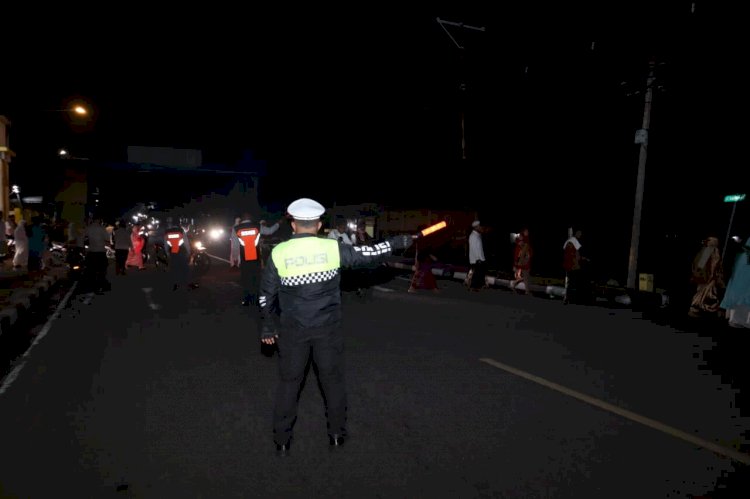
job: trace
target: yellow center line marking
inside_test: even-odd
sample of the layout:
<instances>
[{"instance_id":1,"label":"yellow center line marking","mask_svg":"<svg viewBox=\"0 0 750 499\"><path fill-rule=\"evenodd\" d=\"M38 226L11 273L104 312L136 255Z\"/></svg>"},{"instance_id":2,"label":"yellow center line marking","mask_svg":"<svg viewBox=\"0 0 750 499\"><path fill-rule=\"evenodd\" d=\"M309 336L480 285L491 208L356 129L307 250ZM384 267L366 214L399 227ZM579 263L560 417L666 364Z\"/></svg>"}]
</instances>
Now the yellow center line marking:
<instances>
[{"instance_id":1,"label":"yellow center line marking","mask_svg":"<svg viewBox=\"0 0 750 499\"><path fill-rule=\"evenodd\" d=\"M479 361L493 366L582 401L625 418L631 420L685 441L745 464L750 464L750 455L733 450L690 434L660 422L590 396L505 364L489 358L480 358Z\"/></svg>"}]
</instances>

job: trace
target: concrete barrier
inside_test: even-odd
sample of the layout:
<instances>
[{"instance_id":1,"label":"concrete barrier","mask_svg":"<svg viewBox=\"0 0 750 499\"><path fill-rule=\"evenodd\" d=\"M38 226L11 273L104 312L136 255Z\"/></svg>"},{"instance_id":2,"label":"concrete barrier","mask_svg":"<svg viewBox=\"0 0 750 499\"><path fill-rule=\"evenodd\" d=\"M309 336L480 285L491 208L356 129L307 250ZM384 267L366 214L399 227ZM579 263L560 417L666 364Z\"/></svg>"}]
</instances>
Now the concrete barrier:
<instances>
[{"instance_id":1,"label":"concrete barrier","mask_svg":"<svg viewBox=\"0 0 750 499\"><path fill-rule=\"evenodd\" d=\"M7 333L19 320L22 316L31 311L34 306L41 300L38 300L50 292L56 283L67 276L67 267L50 268L47 274L38 278L27 286L12 289L10 294L0 310L0 336Z\"/></svg>"},{"instance_id":2,"label":"concrete barrier","mask_svg":"<svg viewBox=\"0 0 750 499\"><path fill-rule=\"evenodd\" d=\"M531 292L546 295L550 297L555 297L564 298L565 294L565 290L564 286L551 285L541 285L530 283L529 287ZM615 290L611 288L606 301L613 301L614 303L628 307L634 304L629 293L625 289ZM467 272L461 271L454 271L449 267L439 268L432 268L432 273L439 277L445 277L461 281L465 280L467 276ZM488 285L511 289L511 280L496 277L488 275L485 279ZM413 265L401 262L392 261L387 263L389 267L405 270L412 271ZM662 307L668 305L669 299L667 295L662 294L658 294L657 301L660 301ZM525 284L521 282L515 286L515 290L526 291Z\"/></svg>"}]
</instances>

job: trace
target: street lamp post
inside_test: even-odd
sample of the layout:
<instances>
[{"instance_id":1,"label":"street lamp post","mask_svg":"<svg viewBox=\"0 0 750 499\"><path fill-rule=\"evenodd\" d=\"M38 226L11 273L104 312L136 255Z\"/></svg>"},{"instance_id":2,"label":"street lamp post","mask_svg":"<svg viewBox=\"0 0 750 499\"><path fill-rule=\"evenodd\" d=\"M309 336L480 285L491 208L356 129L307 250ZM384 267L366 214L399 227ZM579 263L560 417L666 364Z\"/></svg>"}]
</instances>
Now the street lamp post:
<instances>
[{"instance_id":1,"label":"street lamp post","mask_svg":"<svg viewBox=\"0 0 750 499\"><path fill-rule=\"evenodd\" d=\"M12 193L15 194L19 204L20 208L23 209L23 204L22 200L20 196L20 189L18 185L13 185L12 188Z\"/></svg>"},{"instance_id":2,"label":"street lamp post","mask_svg":"<svg viewBox=\"0 0 750 499\"><path fill-rule=\"evenodd\" d=\"M10 197L11 191L9 165L11 158L15 157L15 153L10 149L9 142L9 128L12 122L5 116L0 114L0 210L6 217L10 209ZM44 110L38 109L34 112L57 112L72 113L81 118L90 117L90 111L83 103L71 104L63 109L48 109ZM87 159L85 158L74 158L77 159Z\"/></svg>"},{"instance_id":3,"label":"street lamp post","mask_svg":"<svg viewBox=\"0 0 750 499\"><path fill-rule=\"evenodd\" d=\"M14 155L13 151L9 148L8 129L10 122L5 116L0 115L0 209L5 217L9 214L10 206L9 163Z\"/></svg>"},{"instance_id":4,"label":"street lamp post","mask_svg":"<svg viewBox=\"0 0 750 499\"><path fill-rule=\"evenodd\" d=\"M465 47L457 41L455 37L451 33L446 26L450 26L466 30L484 32L487 28L467 25L461 22L448 21L437 16L436 21L441 27L458 49L462 52L461 66L461 81L459 85L461 104L460 102L461 110L460 118L461 130L461 150L462 160L467 160L466 145L465 122L465 113L466 89L464 64L463 53Z\"/></svg>"}]
</instances>

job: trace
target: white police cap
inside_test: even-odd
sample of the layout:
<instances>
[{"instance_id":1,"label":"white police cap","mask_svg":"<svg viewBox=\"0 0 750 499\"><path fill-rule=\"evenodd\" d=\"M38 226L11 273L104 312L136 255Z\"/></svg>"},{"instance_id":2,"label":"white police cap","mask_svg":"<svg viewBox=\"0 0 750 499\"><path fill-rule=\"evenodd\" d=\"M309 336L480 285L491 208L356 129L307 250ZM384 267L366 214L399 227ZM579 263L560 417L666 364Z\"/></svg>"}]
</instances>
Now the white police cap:
<instances>
[{"instance_id":1,"label":"white police cap","mask_svg":"<svg viewBox=\"0 0 750 499\"><path fill-rule=\"evenodd\" d=\"M286 211L295 219L300 220L318 220L325 212L325 207L318 202L308 198L301 198L291 203Z\"/></svg>"}]
</instances>

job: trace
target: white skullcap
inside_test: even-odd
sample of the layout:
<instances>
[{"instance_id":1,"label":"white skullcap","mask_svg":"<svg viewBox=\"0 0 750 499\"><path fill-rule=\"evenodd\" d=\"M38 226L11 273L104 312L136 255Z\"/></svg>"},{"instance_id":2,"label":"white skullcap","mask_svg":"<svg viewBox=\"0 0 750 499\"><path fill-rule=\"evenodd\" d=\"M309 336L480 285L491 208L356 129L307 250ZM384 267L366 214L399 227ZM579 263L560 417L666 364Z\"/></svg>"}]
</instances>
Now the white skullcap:
<instances>
[{"instance_id":1,"label":"white skullcap","mask_svg":"<svg viewBox=\"0 0 750 499\"><path fill-rule=\"evenodd\" d=\"M318 202L308 198L301 198L291 203L286 211L295 219L300 220L318 220L325 212L325 207Z\"/></svg>"},{"instance_id":2,"label":"white skullcap","mask_svg":"<svg viewBox=\"0 0 750 499\"><path fill-rule=\"evenodd\" d=\"M471 224L472 228L475 228L481 225L479 220L476 220Z\"/></svg>"}]
</instances>

